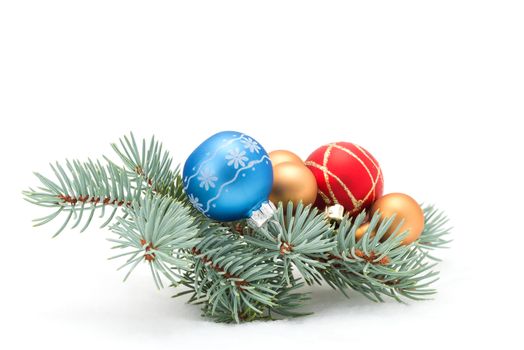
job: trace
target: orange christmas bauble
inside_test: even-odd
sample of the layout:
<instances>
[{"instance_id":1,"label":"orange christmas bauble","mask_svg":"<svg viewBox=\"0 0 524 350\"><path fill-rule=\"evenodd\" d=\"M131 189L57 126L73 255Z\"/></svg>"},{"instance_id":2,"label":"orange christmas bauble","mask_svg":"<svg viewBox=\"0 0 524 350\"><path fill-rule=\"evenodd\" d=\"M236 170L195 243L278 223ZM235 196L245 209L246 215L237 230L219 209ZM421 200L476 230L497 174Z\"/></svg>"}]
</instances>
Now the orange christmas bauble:
<instances>
[{"instance_id":1,"label":"orange christmas bauble","mask_svg":"<svg viewBox=\"0 0 524 350\"><path fill-rule=\"evenodd\" d=\"M335 142L323 146L314 151L307 159L305 163L313 173L316 179L318 187L318 193L316 205L321 208L338 204L342 205L350 215L356 215L369 206L376 200L382 196L383 190L383 175L377 160L365 149L355 144L347 142Z\"/></svg>"},{"instance_id":2,"label":"orange christmas bauble","mask_svg":"<svg viewBox=\"0 0 524 350\"><path fill-rule=\"evenodd\" d=\"M419 238L424 228L425 220L423 211L419 204L411 197L402 193L390 193L377 200L373 205L371 211L373 215L378 209L381 214L382 219L392 217L392 215L396 214L394 221L388 229L382 239L385 240L394 232L402 220L404 221L397 234L400 234L407 230L409 231L406 237L403 239L402 244L405 245L412 243Z\"/></svg>"},{"instance_id":3,"label":"orange christmas bauble","mask_svg":"<svg viewBox=\"0 0 524 350\"><path fill-rule=\"evenodd\" d=\"M358 242L361 239L368 230L370 225L370 223L369 222L360 226L355 232L355 238ZM370 232L370 237L372 237L374 236L374 232Z\"/></svg>"}]
</instances>

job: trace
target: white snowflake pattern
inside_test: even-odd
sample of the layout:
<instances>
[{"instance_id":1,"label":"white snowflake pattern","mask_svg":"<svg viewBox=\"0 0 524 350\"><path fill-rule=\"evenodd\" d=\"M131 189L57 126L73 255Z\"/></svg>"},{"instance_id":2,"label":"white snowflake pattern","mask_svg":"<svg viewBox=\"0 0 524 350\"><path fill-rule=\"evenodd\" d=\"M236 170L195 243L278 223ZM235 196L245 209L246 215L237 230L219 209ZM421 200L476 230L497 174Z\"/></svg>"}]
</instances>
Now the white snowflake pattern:
<instances>
[{"instance_id":1,"label":"white snowflake pattern","mask_svg":"<svg viewBox=\"0 0 524 350\"><path fill-rule=\"evenodd\" d=\"M214 182L218 180L218 177L214 175L213 171L211 169L207 168L206 169L201 171L199 176L198 179L200 181L200 185L198 185L202 188L203 186L207 192L209 188L213 188L215 187L215 183Z\"/></svg>"},{"instance_id":2,"label":"white snowflake pattern","mask_svg":"<svg viewBox=\"0 0 524 350\"><path fill-rule=\"evenodd\" d=\"M246 155L246 151L241 151L240 152L238 148L231 150L225 157L226 160L229 160L227 164L229 166L233 165L235 169L239 168L239 166L245 167L245 162L249 159Z\"/></svg>"},{"instance_id":3,"label":"white snowflake pattern","mask_svg":"<svg viewBox=\"0 0 524 350\"><path fill-rule=\"evenodd\" d=\"M244 138L241 141L245 148L250 150L251 154L252 153L256 152L258 154L261 148L256 141L248 137Z\"/></svg>"},{"instance_id":4,"label":"white snowflake pattern","mask_svg":"<svg viewBox=\"0 0 524 350\"><path fill-rule=\"evenodd\" d=\"M193 194L189 194L189 196L188 197L190 202L197 210L202 211L203 209L203 204L199 202L199 200L197 196L196 198Z\"/></svg>"}]
</instances>

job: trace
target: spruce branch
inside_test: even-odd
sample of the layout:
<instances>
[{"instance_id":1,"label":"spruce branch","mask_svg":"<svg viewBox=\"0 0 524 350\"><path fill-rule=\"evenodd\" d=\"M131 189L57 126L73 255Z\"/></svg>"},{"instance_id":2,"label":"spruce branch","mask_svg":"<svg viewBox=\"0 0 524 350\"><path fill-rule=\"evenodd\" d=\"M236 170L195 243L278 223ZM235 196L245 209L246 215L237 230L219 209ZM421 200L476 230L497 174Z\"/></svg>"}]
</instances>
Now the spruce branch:
<instances>
[{"instance_id":1,"label":"spruce branch","mask_svg":"<svg viewBox=\"0 0 524 350\"><path fill-rule=\"evenodd\" d=\"M64 221L54 236L62 232L71 220L75 220L72 228L78 227L85 218L81 232L88 228L97 210L100 209L100 217L106 216L106 207L112 208L110 214L101 227L107 226L114 218L119 208L131 206L132 202L151 191L166 195L183 203L191 209L183 190L182 181L178 166L171 170L172 159L168 152L163 149L162 145L152 137L148 143L144 138L140 149L133 136L120 138L121 148L112 143L113 148L124 163L123 168L105 156L106 164L90 159L86 162L66 160L64 167L59 163L51 164L51 168L54 174L54 178L44 176L39 173L34 174L42 184L36 189L30 188L22 193L31 204L56 209L50 214L34 220L34 225L39 226L50 222L59 217L64 216ZM87 210L88 214L84 215Z\"/></svg>"},{"instance_id":2,"label":"spruce branch","mask_svg":"<svg viewBox=\"0 0 524 350\"><path fill-rule=\"evenodd\" d=\"M144 188L150 187L154 192L166 195L178 200L185 200L185 196L182 183L179 166L176 166L173 170L172 163L173 163L171 155L164 149L162 144L153 137L148 141L144 138L140 145L137 143L133 133L129 133L129 137L126 135L119 139L119 144L115 143L111 144L113 149L122 161L125 167L131 174L136 175Z\"/></svg>"},{"instance_id":3,"label":"spruce branch","mask_svg":"<svg viewBox=\"0 0 524 350\"><path fill-rule=\"evenodd\" d=\"M427 253L427 257L436 261L440 261L440 259L428 253L428 251L440 248L447 248L451 240L445 238L449 235L452 228L447 226L449 221L444 212L436 208L432 205L423 206L425 221L424 229L419 239L416 243L418 248Z\"/></svg>"},{"instance_id":4,"label":"spruce branch","mask_svg":"<svg viewBox=\"0 0 524 350\"><path fill-rule=\"evenodd\" d=\"M231 235L206 235L200 244L192 250L195 255L194 280L193 280L196 299L205 298L207 302L204 311L208 315L222 318L226 317L239 322L246 308L250 309L257 314L262 314L263 310L259 305L270 307L274 305L272 300L276 293L274 286L271 281L276 275L273 269L273 264L265 263L267 257L250 249L246 249L245 243ZM221 312L227 315L220 316Z\"/></svg>"},{"instance_id":5,"label":"spruce branch","mask_svg":"<svg viewBox=\"0 0 524 350\"><path fill-rule=\"evenodd\" d=\"M437 264L427 262L427 253L418 248L416 244L402 245L401 243L407 232L398 232L404 222L400 222L393 232L386 240L382 239L394 220L394 216L382 221L380 212L375 213L366 232L360 240L356 240L356 231L363 222L366 214L363 212L354 219L347 216L341 222L336 234L337 247L330 255L329 263L331 268L322 272L325 280L332 287L339 290L347 296L346 289L351 288L361 293L370 299L376 301L383 301L382 296L388 296L402 303L404 298L417 299L424 299L436 292L428 287L438 279L438 272L432 270Z\"/></svg>"},{"instance_id":6,"label":"spruce branch","mask_svg":"<svg viewBox=\"0 0 524 350\"><path fill-rule=\"evenodd\" d=\"M110 259L127 257L126 261L119 269L127 267L128 271L124 279L125 281L140 262L148 262L157 288L163 288L162 275L174 284L178 283L181 270L188 270L193 262L185 251L195 246L201 240L197 237L198 229L194 219L187 208L172 198L149 194L134 202L131 206L124 209L126 216L117 218L117 224L110 226L111 231L119 237L107 239L116 244L112 249L125 249L126 253L118 254Z\"/></svg>"},{"instance_id":7,"label":"spruce branch","mask_svg":"<svg viewBox=\"0 0 524 350\"><path fill-rule=\"evenodd\" d=\"M308 313L297 311L308 298L307 294L294 292L302 283L294 279L290 285L286 284L284 265L281 259L275 259L273 253L248 244L244 237L232 232L224 226L210 225L202 230L203 240L190 251L194 254L195 265L193 271L186 273L183 284L190 289L175 296L191 294L189 302L195 304L202 304L202 310L204 315L213 319L218 322L237 322L269 318L276 314L289 317L298 317Z\"/></svg>"},{"instance_id":8,"label":"spruce branch","mask_svg":"<svg viewBox=\"0 0 524 350\"><path fill-rule=\"evenodd\" d=\"M332 238L333 232L323 213L319 213L317 209L310 206L305 207L300 202L295 209L292 202L288 202L286 211L280 202L277 212L268 225L257 230L255 235L245 237L246 241L255 246L269 250L275 257L282 257L285 271L290 272L285 274L289 285L292 268L296 267L307 283L321 283L322 277L320 271L329 266L326 262L328 252L334 248L335 244Z\"/></svg>"},{"instance_id":9,"label":"spruce branch","mask_svg":"<svg viewBox=\"0 0 524 350\"><path fill-rule=\"evenodd\" d=\"M96 211L100 209L100 218L105 216L107 207L112 209L108 218L101 226L106 226L114 217L119 208L130 206L140 195L142 188L131 185L132 180L124 170L111 163L103 165L98 161L95 162L89 159L86 163L75 160L65 162L65 169L58 161L55 165L49 164L54 174L54 180L35 172L41 184L37 189L30 188L22 193L26 200L31 203L40 206L55 209L52 213L44 217L33 220L36 227L45 224L64 214L65 220L53 237L63 231L73 217L75 221L71 228L77 227L82 221L85 212L89 213L80 232L87 229L91 222Z\"/></svg>"}]
</instances>

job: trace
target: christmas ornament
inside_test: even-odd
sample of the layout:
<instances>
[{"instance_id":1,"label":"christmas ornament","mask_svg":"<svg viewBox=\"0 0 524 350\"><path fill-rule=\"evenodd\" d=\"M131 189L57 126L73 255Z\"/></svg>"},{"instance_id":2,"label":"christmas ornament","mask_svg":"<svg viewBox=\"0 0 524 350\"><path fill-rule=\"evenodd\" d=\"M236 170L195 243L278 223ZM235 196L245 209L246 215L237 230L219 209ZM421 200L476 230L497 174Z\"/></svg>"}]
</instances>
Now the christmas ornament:
<instances>
[{"instance_id":1,"label":"christmas ornament","mask_svg":"<svg viewBox=\"0 0 524 350\"><path fill-rule=\"evenodd\" d=\"M232 221L250 217L250 223L260 227L273 214L274 208L268 201L268 197L271 191L273 180L273 173L270 159L263 147L254 139L242 133L233 131L223 131L212 136L206 140L191 153L184 165L183 176L184 189L190 201L194 207L208 217L220 221Z\"/></svg>"},{"instance_id":2,"label":"christmas ornament","mask_svg":"<svg viewBox=\"0 0 524 350\"><path fill-rule=\"evenodd\" d=\"M407 236L403 239L402 244L407 245L419 238L424 228L424 214L419 204L411 197L402 193L392 193L384 196L376 201L373 205L371 211L373 215L378 209L382 216L382 219L392 217L392 215L396 214L394 221L388 229L383 237L384 240L388 238L398 226L403 219L405 221L397 232L400 234L409 229Z\"/></svg>"},{"instance_id":3,"label":"christmas ornament","mask_svg":"<svg viewBox=\"0 0 524 350\"><path fill-rule=\"evenodd\" d=\"M291 162L299 164L304 165L304 163L300 157L292 152L285 150L274 150L276 151L271 151L269 154L273 167L274 167L279 164L285 162Z\"/></svg>"},{"instance_id":4,"label":"christmas ornament","mask_svg":"<svg viewBox=\"0 0 524 350\"><path fill-rule=\"evenodd\" d=\"M367 231L370 225L369 221L368 223L362 224L355 232L355 237L357 241L361 239ZM371 232L370 237L372 237L374 236L374 232Z\"/></svg>"},{"instance_id":5,"label":"christmas ornament","mask_svg":"<svg viewBox=\"0 0 524 350\"><path fill-rule=\"evenodd\" d=\"M383 187L383 177L381 169L375 158L363 148L355 144L347 142L336 142L322 146L313 152L307 159L305 163L313 173L317 181L318 189L318 196L315 204L321 208L341 204L350 215L356 215L371 204L382 195Z\"/></svg>"},{"instance_id":6,"label":"christmas ornament","mask_svg":"<svg viewBox=\"0 0 524 350\"><path fill-rule=\"evenodd\" d=\"M282 202L285 204L289 201L293 201L295 208L301 200L304 205L306 205L314 203L317 193L317 185L315 177L307 167L301 163L287 161L280 163L273 167L273 175L274 177L272 191L269 199L274 203Z\"/></svg>"}]
</instances>

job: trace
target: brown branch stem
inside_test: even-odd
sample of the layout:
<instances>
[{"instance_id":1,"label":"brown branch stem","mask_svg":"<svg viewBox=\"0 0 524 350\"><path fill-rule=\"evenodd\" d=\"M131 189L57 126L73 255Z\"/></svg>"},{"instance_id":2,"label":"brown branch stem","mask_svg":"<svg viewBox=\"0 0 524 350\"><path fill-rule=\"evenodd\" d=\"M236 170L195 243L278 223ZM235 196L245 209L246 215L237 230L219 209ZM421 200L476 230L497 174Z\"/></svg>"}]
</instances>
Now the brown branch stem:
<instances>
[{"instance_id":1,"label":"brown branch stem","mask_svg":"<svg viewBox=\"0 0 524 350\"><path fill-rule=\"evenodd\" d=\"M74 196L60 194L56 197L64 203L70 204L74 206L78 203L86 203L95 204L101 203L104 205L114 205L121 206L125 205L129 207L133 203L130 201L128 201L113 199L109 197L99 197L86 195L84 196L81 195L77 197L72 197Z\"/></svg>"},{"instance_id":2,"label":"brown branch stem","mask_svg":"<svg viewBox=\"0 0 524 350\"><path fill-rule=\"evenodd\" d=\"M235 285L241 290L243 290L242 286L246 286L250 283L246 281L245 280L226 271L217 263L213 263L212 259L207 256L208 255L204 255L200 257L200 259L204 264L207 264L217 272L221 274L227 279L239 279L235 281L234 280ZM190 251L194 255L202 255L201 251L195 247Z\"/></svg>"}]
</instances>

